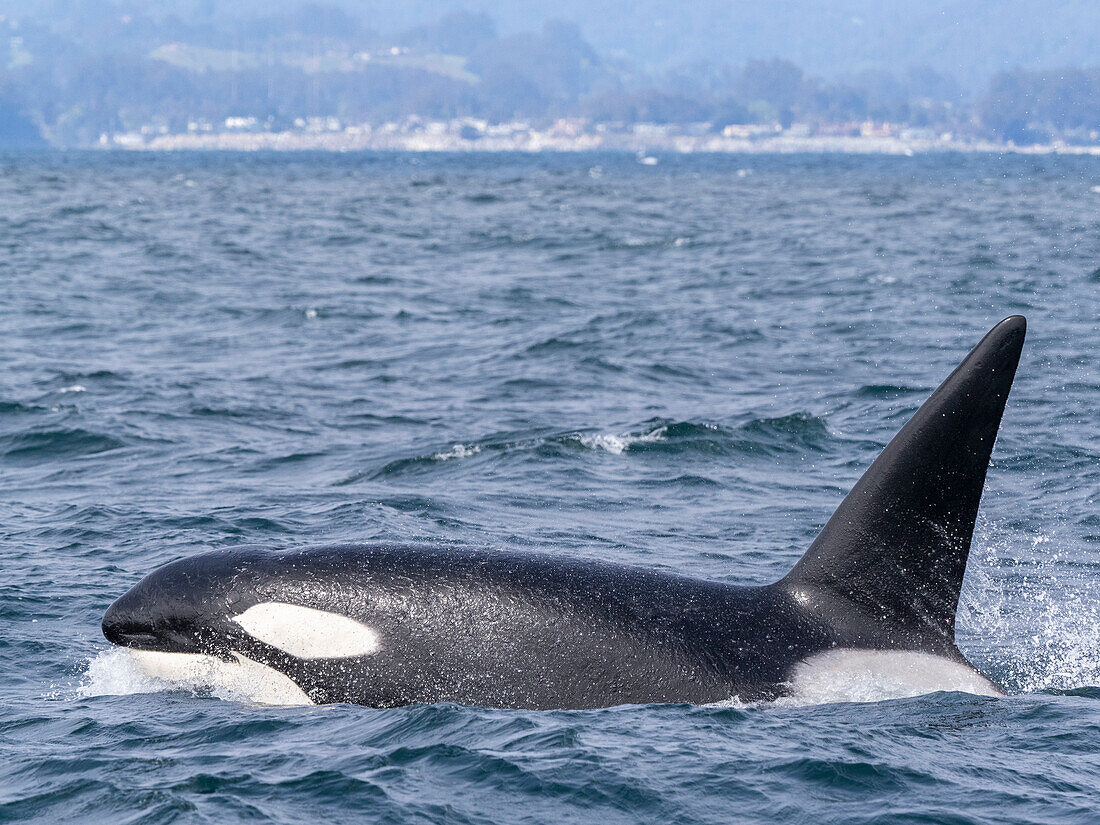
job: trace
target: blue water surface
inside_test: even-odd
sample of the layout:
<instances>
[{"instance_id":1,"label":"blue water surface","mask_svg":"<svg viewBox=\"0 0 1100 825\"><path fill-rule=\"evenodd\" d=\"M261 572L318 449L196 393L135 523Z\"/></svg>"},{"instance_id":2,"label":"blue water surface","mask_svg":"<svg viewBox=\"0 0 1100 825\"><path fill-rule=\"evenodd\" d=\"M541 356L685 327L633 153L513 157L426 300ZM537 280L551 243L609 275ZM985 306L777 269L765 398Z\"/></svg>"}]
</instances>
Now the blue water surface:
<instances>
[{"instance_id":1,"label":"blue water surface","mask_svg":"<svg viewBox=\"0 0 1100 825\"><path fill-rule=\"evenodd\" d=\"M663 157L655 167L618 155L142 155L0 154L0 799L1 822L768 823L1098 823L1100 811L1100 158L941 155L907 158L821 156ZM998 700L948 692L899 699L866 684L865 702L636 706L579 712L504 711L446 705L380 710L349 706L275 708L241 700L199 682L156 691L120 666L98 632L104 608L154 566L198 551L244 543L294 545L365 540L444 542L607 560L739 584L765 583L785 574L877 451L991 325L1012 312L1028 315L1030 332L991 467L958 620L960 647L1011 694Z\"/></svg>"}]
</instances>

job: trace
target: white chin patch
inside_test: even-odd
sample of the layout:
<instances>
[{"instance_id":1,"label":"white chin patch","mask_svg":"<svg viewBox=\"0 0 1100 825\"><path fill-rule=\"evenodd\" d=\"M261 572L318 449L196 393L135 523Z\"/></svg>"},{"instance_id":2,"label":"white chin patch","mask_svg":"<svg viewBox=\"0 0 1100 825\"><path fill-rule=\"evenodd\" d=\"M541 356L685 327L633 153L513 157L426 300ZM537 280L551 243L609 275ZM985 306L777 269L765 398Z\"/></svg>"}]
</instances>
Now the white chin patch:
<instances>
[{"instance_id":1,"label":"white chin patch","mask_svg":"<svg viewBox=\"0 0 1100 825\"><path fill-rule=\"evenodd\" d=\"M265 602L251 607L233 618L250 636L300 659L345 658L373 654L379 649L379 636L375 630L353 619L339 614L281 602Z\"/></svg>"},{"instance_id":2,"label":"white chin patch","mask_svg":"<svg viewBox=\"0 0 1100 825\"><path fill-rule=\"evenodd\" d=\"M160 690L167 688L210 689L221 698L271 705L312 705L312 700L296 683L283 673L236 653L232 662L207 655L125 649L118 649L119 653L125 655L138 667L138 673L129 673L115 664L112 684L99 684L94 693L122 694ZM106 682L100 674L99 682Z\"/></svg>"},{"instance_id":3,"label":"white chin patch","mask_svg":"<svg viewBox=\"0 0 1100 825\"><path fill-rule=\"evenodd\" d=\"M879 701L942 691L962 692L986 696L1002 696L1001 691L973 667L930 654L916 651L886 651L855 649L835 649L809 658L795 666L791 681L791 699L798 703L856 702Z\"/></svg>"}]
</instances>

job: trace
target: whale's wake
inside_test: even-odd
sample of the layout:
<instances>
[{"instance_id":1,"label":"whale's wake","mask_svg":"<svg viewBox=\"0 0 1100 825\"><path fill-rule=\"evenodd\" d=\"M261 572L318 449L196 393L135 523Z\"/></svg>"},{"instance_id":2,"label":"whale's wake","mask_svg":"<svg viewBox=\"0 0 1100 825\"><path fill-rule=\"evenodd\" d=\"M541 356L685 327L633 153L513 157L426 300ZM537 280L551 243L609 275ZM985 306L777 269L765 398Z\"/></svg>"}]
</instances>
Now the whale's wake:
<instances>
[{"instance_id":1,"label":"whale's wake","mask_svg":"<svg viewBox=\"0 0 1100 825\"><path fill-rule=\"evenodd\" d=\"M1000 530L996 524L983 522L974 549L974 562L963 591L958 616L959 636L968 640L962 646L982 671L990 674L1013 694L1072 690L1100 685L1100 576L1094 566L1082 566L1066 548L1080 541L1055 526L1051 535L1035 535L1023 539L1033 546L1025 550L1015 546L1020 537ZM983 649L970 651L978 643Z\"/></svg>"}]
</instances>

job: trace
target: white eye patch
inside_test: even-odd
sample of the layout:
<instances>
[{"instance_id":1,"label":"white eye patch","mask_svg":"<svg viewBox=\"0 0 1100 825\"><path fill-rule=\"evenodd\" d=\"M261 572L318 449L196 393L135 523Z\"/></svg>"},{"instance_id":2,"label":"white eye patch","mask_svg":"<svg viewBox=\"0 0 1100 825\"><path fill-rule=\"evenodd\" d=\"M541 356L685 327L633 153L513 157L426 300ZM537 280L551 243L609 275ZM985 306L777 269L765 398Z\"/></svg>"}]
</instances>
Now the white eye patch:
<instances>
[{"instance_id":1,"label":"white eye patch","mask_svg":"<svg viewBox=\"0 0 1100 825\"><path fill-rule=\"evenodd\" d=\"M373 629L355 620L339 614L281 602L265 602L251 607L232 619L252 637L296 657L304 659L343 658L366 655L376 652L380 646L378 633Z\"/></svg>"}]
</instances>

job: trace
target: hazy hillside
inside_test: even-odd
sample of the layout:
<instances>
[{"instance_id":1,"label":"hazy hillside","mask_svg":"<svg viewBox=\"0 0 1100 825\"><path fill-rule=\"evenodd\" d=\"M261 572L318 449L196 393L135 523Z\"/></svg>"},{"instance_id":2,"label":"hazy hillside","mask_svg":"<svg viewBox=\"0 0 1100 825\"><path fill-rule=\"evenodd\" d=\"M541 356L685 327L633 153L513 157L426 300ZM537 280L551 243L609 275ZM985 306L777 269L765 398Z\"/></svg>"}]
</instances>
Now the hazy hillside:
<instances>
[{"instance_id":1,"label":"hazy hillside","mask_svg":"<svg viewBox=\"0 0 1100 825\"><path fill-rule=\"evenodd\" d=\"M1016 67L1033 68L1094 63L1100 36L1100 3L1095 0L1054 0L1040 4L1025 0L812 0L695 0L689 4L671 0L559 0L550 6L536 0L471 3L425 0L406 0L401 13L410 17L436 15L442 7L468 7L489 10L504 28L524 27L549 14L577 22L596 48L605 53L620 53L642 63L672 64L701 58L736 63L752 58L785 57L814 73L832 77L868 68L892 69L926 65L956 76L967 85L977 88L998 70ZM346 0L348 7L362 5Z\"/></svg>"},{"instance_id":2,"label":"hazy hillside","mask_svg":"<svg viewBox=\"0 0 1100 825\"><path fill-rule=\"evenodd\" d=\"M450 10L486 11L505 33L536 30L547 17L576 22L596 51L614 58L626 58L644 68L661 67L702 59L737 64L752 58L784 57L823 77L839 77L867 69L901 70L926 65L956 77L968 89L979 89L1000 69L1096 64L1096 44L1100 42L1100 3L1095 0L1054 0L1039 5L1029 0L851 0L699 0L559 0L551 5L533 0L410 0L395 4L365 0L331 0L352 14L360 26L389 35L437 20ZM184 26L218 24L234 17L266 16L298 6L293 0L75 0L0 0L0 13L34 19L46 26L85 32L91 22L128 13L177 18Z\"/></svg>"},{"instance_id":3,"label":"hazy hillside","mask_svg":"<svg viewBox=\"0 0 1100 825\"><path fill-rule=\"evenodd\" d=\"M456 11L428 18L425 0L414 0L399 9L364 9L348 0L223 3L218 0L20 0L0 0L0 144L25 146L42 135L56 146L88 146L119 133L159 134L235 130L339 129L348 124L394 124L412 119L479 119L496 124L529 118L545 124L569 117L618 129L627 124L696 124L696 130L719 132L732 123L848 133L860 123L892 123L938 135L951 134L1035 143L1051 139L1100 142L1100 71L1097 57L1080 47L1087 25L1070 26L1065 2L1026 35L1022 19L995 14L991 2L959 3L956 16L935 8L902 9L895 0L879 8L866 0L788 0L767 5L731 2L712 18L702 12L713 0L671 17L667 0L640 0L628 14L622 2L583 7L578 0L560 0L553 19L541 19L530 0L492 4L499 13Z\"/></svg>"}]
</instances>

